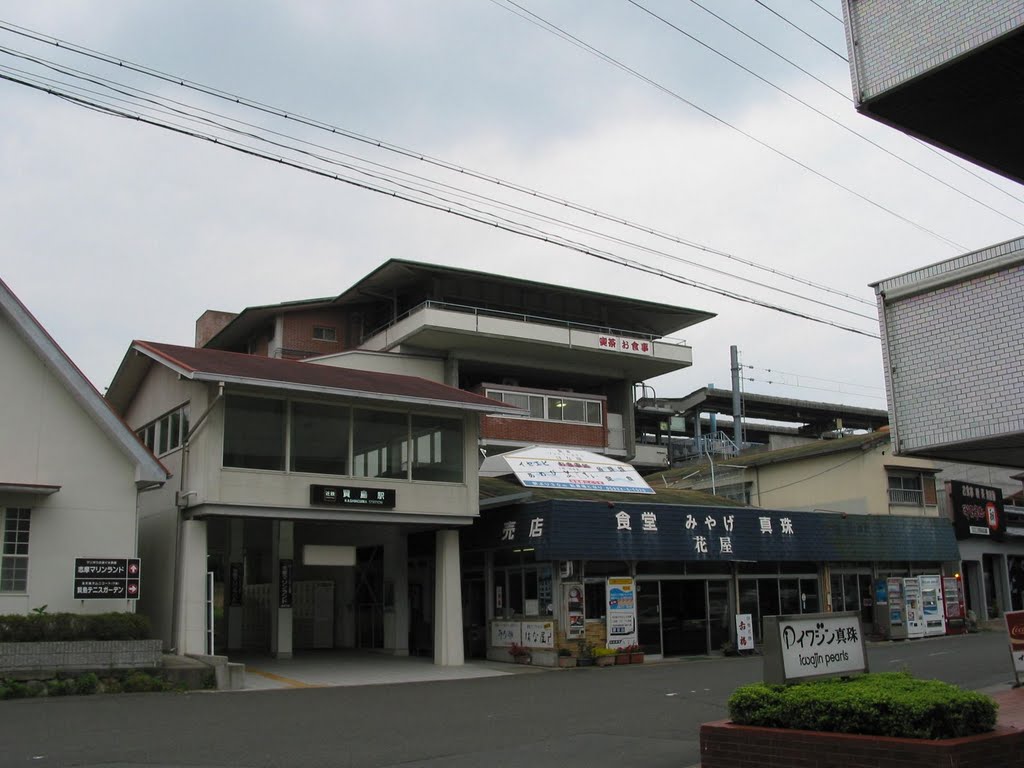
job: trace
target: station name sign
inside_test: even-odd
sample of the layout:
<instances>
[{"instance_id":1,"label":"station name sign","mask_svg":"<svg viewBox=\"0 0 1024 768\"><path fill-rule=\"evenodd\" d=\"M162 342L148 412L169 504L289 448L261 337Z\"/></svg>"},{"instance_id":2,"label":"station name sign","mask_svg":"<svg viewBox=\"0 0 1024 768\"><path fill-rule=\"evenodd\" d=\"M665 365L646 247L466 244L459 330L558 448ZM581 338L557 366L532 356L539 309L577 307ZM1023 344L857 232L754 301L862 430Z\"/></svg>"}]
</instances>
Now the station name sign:
<instances>
[{"instance_id":1,"label":"station name sign","mask_svg":"<svg viewBox=\"0 0 1024 768\"><path fill-rule=\"evenodd\" d=\"M141 576L141 561L137 558L75 558L74 598L83 600L90 599L125 599L134 600L140 598Z\"/></svg>"},{"instance_id":2,"label":"station name sign","mask_svg":"<svg viewBox=\"0 0 1024 768\"><path fill-rule=\"evenodd\" d=\"M393 509L396 504L396 491L392 489L380 489L317 485L310 485L310 504L319 506L360 507L370 507L380 509Z\"/></svg>"},{"instance_id":3,"label":"station name sign","mask_svg":"<svg viewBox=\"0 0 1024 768\"><path fill-rule=\"evenodd\" d=\"M771 684L784 684L819 677L843 676L868 671L865 642L858 611L809 614L779 616L766 616L763 620L764 682Z\"/></svg>"}]
</instances>

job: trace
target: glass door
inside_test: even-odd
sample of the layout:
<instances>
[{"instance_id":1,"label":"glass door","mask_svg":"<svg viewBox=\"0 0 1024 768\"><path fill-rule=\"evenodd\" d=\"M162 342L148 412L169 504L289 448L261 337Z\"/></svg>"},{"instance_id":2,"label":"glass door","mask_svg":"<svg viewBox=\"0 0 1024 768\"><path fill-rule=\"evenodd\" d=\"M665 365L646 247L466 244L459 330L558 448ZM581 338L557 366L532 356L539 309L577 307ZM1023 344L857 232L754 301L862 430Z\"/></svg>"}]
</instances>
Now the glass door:
<instances>
[{"instance_id":1,"label":"glass door","mask_svg":"<svg viewBox=\"0 0 1024 768\"><path fill-rule=\"evenodd\" d=\"M706 581L702 580L661 581L663 623L662 624L664 655L703 655L708 653L708 631Z\"/></svg>"},{"instance_id":2,"label":"glass door","mask_svg":"<svg viewBox=\"0 0 1024 768\"><path fill-rule=\"evenodd\" d=\"M642 646L645 654L662 655L660 581L644 581L636 583L637 596L638 643Z\"/></svg>"}]
</instances>

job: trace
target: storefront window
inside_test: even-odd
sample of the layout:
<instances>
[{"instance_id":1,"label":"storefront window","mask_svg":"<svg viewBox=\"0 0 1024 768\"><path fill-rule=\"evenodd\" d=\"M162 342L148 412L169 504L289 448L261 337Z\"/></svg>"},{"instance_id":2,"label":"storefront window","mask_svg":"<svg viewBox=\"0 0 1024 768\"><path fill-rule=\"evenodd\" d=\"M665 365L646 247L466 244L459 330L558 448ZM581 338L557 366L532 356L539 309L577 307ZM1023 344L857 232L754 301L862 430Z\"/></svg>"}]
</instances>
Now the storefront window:
<instances>
[{"instance_id":1,"label":"storefront window","mask_svg":"<svg viewBox=\"0 0 1024 768\"><path fill-rule=\"evenodd\" d=\"M799 583L797 579L780 579L779 584L780 607L782 615L798 614L801 612L800 607L800 602Z\"/></svg>"},{"instance_id":2,"label":"storefront window","mask_svg":"<svg viewBox=\"0 0 1024 768\"><path fill-rule=\"evenodd\" d=\"M407 478L409 423L407 414L382 411L356 410L353 414L353 475L359 477L378 478Z\"/></svg>"},{"instance_id":3,"label":"storefront window","mask_svg":"<svg viewBox=\"0 0 1024 768\"><path fill-rule=\"evenodd\" d=\"M589 620L604 620L606 616L607 601L606 586L606 581L603 579L587 579L584 584L585 590L585 617Z\"/></svg>"},{"instance_id":4,"label":"storefront window","mask_svg":"<svg viewBox=\"0 0 1024 768\"><path fill-rule=\"evenodd\" d=\"M284 470L285 442L285 401L279 400L231 395L225 399L225 409L223 465L229 467L270 470Z\"/></svg>"},{"instance_id":5,"label":"storefront window","mask_svg":"<svg viewBox=\"0 0 1024 768\"><path fill-rule=\"evenodd\" d=\"M464 442L462 420L420 415L413 415L411 424L414 454L412 468L412 479L442 482L462 482L464 462L463 446Z\"/></svg>"},{"instance_id":6,"label":"storefront window","mask_svg":"<svg viewBox=\"0 0 1024 768\"><path fill-rule=\"evenodd\" d=\"M347 473L348 444L349 440L349 408L302 402L292 402L290 462L290 471L324 474L343 475Z\"/></svg>"}]
</instances>

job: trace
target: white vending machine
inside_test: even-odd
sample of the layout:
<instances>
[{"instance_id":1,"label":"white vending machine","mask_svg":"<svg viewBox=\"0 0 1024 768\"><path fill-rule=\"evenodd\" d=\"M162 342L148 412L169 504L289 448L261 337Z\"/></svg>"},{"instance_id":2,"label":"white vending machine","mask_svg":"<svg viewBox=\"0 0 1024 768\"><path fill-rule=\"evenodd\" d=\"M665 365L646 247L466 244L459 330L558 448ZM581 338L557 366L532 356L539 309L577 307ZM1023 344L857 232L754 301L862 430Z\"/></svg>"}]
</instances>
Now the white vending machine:
<instances>
[{"instance_id":1,"label":"white vending machine","mask_svg":"<svg viewBox=\"0 0 1024 768\"><path fill-rule=\"evenodd\" d=\"M925 635L929 636L942 635L946 634L946 626L942 590L942 575L920 575L919 579L921 590L921 598L922 610L925 627Z\"/></svg>"},{"instance_id":2,"label":"white vending machine","mask_svg":"<svg viewBox=\"0 0 1024 768\"><path fill-rule=\"evenodd\" d=\"M919 577L903 578L905 614L905 618L908 638L913 639L925 637L925 623L923 614L921 586Z\"/></svg>"}]
</instances>

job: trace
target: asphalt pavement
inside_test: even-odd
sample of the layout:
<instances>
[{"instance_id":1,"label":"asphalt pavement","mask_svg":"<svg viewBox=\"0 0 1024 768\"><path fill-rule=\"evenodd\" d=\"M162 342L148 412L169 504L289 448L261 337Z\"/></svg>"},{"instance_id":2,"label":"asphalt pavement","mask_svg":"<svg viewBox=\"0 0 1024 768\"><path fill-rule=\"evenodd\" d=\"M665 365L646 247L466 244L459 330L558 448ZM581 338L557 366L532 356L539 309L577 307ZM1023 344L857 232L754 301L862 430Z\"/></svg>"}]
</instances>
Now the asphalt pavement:
<instances>
[{"instance_id":1,"label":"asphalt pavement","mask_svg":"<svg viewBox=\"0 0 1024 768\"><path fill-rule=\"evenodd\" d=\"M0 766L209 767L319 766L372 768L465 767L472 766L558 768L629 766L685 768L699 763L698 726L703 722L727 717L726 700L735 687L761 679L760 657L699 659L605 668L592 667L445 681L379 685L175 694L134 694L0 701ZM919 676L942 679L976 690L1007 691L1013 679L1004 631L871 645L867 653L872 671L907 668Z\"/></svg>"}]
</instances>

